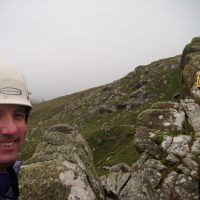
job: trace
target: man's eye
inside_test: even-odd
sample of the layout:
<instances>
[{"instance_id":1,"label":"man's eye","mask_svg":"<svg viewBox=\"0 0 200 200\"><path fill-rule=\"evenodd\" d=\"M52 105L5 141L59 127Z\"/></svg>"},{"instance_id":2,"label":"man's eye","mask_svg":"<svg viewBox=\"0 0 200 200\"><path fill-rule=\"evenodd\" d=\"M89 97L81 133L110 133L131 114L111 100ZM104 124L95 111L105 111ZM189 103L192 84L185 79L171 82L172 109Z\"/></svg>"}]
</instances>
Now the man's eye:
<instances>
[{"instance_id":1,"label":"man's eye","mask_svg":"<svg viewBox=\"0 0 200 200\"><path fill-rule=\"evenodd\" d=\"M15 117L18 119L25 119L25 113L20 113L22 112L18 113L15 113Z\"/></svg>"}]
</instances>

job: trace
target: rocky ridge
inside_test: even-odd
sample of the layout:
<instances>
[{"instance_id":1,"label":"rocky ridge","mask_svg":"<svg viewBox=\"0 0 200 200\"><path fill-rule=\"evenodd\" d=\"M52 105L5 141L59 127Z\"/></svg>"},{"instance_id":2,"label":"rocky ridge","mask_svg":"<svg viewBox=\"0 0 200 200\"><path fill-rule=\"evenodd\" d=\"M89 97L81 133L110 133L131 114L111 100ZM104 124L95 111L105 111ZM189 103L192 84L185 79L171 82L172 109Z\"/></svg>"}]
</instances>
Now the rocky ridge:
<instances>
[{"instance_id":1,"label":"rocky ridge","mask_svg":"<svg viewBox=\"0 0 200 200\"><path fill-rule=\"evenodd\" d=\"M123 78L106 85L62 97L41 103L35 106L31 114L29 125L29 131L25 147L21 156L23 160L28 160L34 153L38 144L39 144L44 133L54 124L66 123L69 124L82 134L93 151L94 159L94 163L97 170L98 174L103 174L107 172L106 168L123 161L130 165L138 159L138 154L132 143L133 137L136 131L135 127L137 119L137 115L143 110L148 108L153 102L170 100L177 97L180 89L180 55L175 57L158 60L148 65L138 67Z\"/></svg>"},{"instance_id":2,"label":"rocky ridge","mask_svg":"<svg viewBox=\"0 0 200 200\"><path fill-rule=\"evenodd\" d=\"M110 169L110 173L106 176L101 177L103 187L107 195L107 199L140 200L192 200L199 199L199 173L200 139L200 107L198 103L200 96L199 89L196 82L200 71L200 38L194 38L190 44L184 49L181 61L182 77L182 87L181 98L179 102L159 102L152 105L150 109L143 111L138 117L136 132L134 139L134 144L141 154L137 162L130 167L125 166L122 170L121 164L114 167L116 170Z\"/></svg>"},{"instance_id":3,"label":"rocky ridge","mask_svg":"<svg viewBox=\"0 0 200 200\"><path fill-rule=\"evenodd\" d=\"M199 90L196 84L196 79L200 70L200 38L193 38L191 44L187 45L180 60L180 56L155 62L147 66L141 66L137 68L122 79L110 84L71 96L63 102L60 98L52 101L57 107L49 107L52 103L48 101L43 108L41 104L35 109L41 111L41 106L45 111L48 107L48 112L40 112L32 117L30 123L38 125L31 126L26 147L24 151L25 164L20 175L21 199L112 199L156 200L167 199L172 200L199 199L199 193L198 182L199 176L200 128ZM133 153L135 148L140 155L135 163L130 158L129 163L119 163L112 166L110 161L115 158L115 154L107 154L104 163L105 170L109 169L110 173L99 178L96 174L96 170L103 160L97 160L94 168L92 152L96 157L99 151L102 155L108 148L113 148L113 141L123 140L127 147L132 140L134 131L134 142ZM182 92L178 94L179 85L173 85L180 77L171 75L179 73L179 66L180 62L182 73ZM89 127L95 127L92 131L95 137L93 139ZM59 124L50 128L52 122ZM89 141L89 146L80 133ZM176 102L168 101L171 96ZM62 123L67 122L75 128ZM36 145L39 137L40 142ZM121 155L126 156L123 151Z\"/></svg>"}]
</instances>

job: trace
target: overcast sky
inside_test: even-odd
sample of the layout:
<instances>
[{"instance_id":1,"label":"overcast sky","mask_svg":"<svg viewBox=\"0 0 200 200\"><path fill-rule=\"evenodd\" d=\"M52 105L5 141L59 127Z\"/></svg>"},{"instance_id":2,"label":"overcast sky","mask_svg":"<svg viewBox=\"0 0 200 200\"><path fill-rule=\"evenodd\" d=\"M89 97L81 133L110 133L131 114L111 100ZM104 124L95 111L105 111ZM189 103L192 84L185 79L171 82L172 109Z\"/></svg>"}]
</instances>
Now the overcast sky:
<instances>
[{"instance_id":1,"label":"overcast sky","mask_svg":"<svg viewBox=\"0 0 200 200\"><path fill-rule=\"evenodd\" d=\"M124 76L134 70L135 66L147 64L156 60L181 54L184 47L195 36L200 36L200 0L0 0L0 57L1 57L17 65L25 75L32 94L32 98L42 99L46 100L112 82Z\"/></svg>"}]
</instances>

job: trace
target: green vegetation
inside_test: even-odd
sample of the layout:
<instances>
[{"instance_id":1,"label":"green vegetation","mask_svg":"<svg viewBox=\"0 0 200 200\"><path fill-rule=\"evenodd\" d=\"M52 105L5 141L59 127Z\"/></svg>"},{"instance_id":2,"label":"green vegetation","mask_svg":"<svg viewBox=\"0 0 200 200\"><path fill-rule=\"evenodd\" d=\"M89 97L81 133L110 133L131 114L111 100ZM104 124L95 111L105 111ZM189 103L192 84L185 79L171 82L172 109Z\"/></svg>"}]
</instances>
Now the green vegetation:
<instances>
[{"instance_id":1,"label":"green vegetation","mask_svg":"<svg viewBox=\"0 0 200 200\"><path fill-rule=\"evenodd\" d=\"M157 133L155 139L156 143L160 145L163 141L164 137L164 135L167 135L172 137L180 135L190 135L194 140L195 136L195 133L191 125L187 122L182 126L184 127L183 130L180 131L174 130L175 131L169 130L162 132Z\"/></svg>"},{"instance_id":2,"label":"green vegetation","mask_svg":"<svg viewBox=\"0 0 200 200\"><path fill-rule=\"evenodd\" d=\"M106 172L103 169L104 166L112 166L117 163L124 162L131 165L133 163L138 159L138 154L133 145L133 138L135 130L135 128L127 126L123 127L124 126L118 126L114 127L109 128L111 129L105 130L100 130L94 133L95 137L91 137L88 141L90 146L93 151L94 158L95 164L97 167L99 174L100 175L101 175Z\"/></svg>"},{"instance_id":3,"label":"green vegetation","mask_svg":"<svg viewBox=\"0 0 200 200\"><path fill-rule=\"evenodd\" d=\"M155 139L156 143L160 145L163 141L164 137L164 135L167 135L172 137L177 136L182 134L182 132L180 131L175 131L169 130L171 131L167 130L169 131L161 132L157 134L156 135Z\"/></svg>"},{"instance_id":4,"label":"green vegetation","mask_svg":"<svg viewBox=\"0 0 200 200\"><path fill-rule=\"evenodd\" d=\"M162 145L160 144L162 143L164 139L164 135L166 135L166 133L161 132L157 134L156 135L155 140L158 145Z\"/></svg>"},{"instance_id":5,"label":"green vegetation","mask_svg":"<svg viewBox=\"0 0 200 200\"><path fill-rule=\"evenodd\" d=\"M154 103L158 101L170 101L175 94L180 91L180 70L179 65L180 57L177 56L172 58L164 59L154 62L146 66L140 66L123 78L112 83L99 87L93 88L77 93L61 97L35 105L29 120L29 131L26 144L25 145L21 157L25 161L31 157L38 145L43 139L43 133L53 125L57 124L66 123L72 126L80 132L88 142L93 152L94 157L94 161L98 174L101 175L108 171L103 168L122 162L132 165L137 160L139 155L133 145L133 141L138 114L149 107ZM157 142L161 144L163 135L161 134L157 136ZM105 110L101 111L97 109L99 105L104 105ZM137 97L131 97L132 92L138 92ZM120 109L116 106L120 104L126 105Z\"/></svg>"}]
</instances>

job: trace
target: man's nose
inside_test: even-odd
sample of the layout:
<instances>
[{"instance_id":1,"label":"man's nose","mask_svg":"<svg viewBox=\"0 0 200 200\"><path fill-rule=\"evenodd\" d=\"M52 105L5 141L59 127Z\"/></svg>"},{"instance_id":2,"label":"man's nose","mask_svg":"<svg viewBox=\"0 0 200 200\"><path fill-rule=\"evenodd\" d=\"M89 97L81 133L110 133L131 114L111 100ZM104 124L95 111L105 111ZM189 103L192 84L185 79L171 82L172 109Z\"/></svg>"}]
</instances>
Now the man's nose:
<instances>
[{"instance_id":1,"label":"man's nose","mask_svg":"<svg viewBox=\"0 0 200 200\"><path fill-rule=\"evenodd\" d=\"M10 116L5 117L3 120L0 121L0 134L16 134L17 130L17 127L12 117Z\"/></svg>"}]
</instances>

